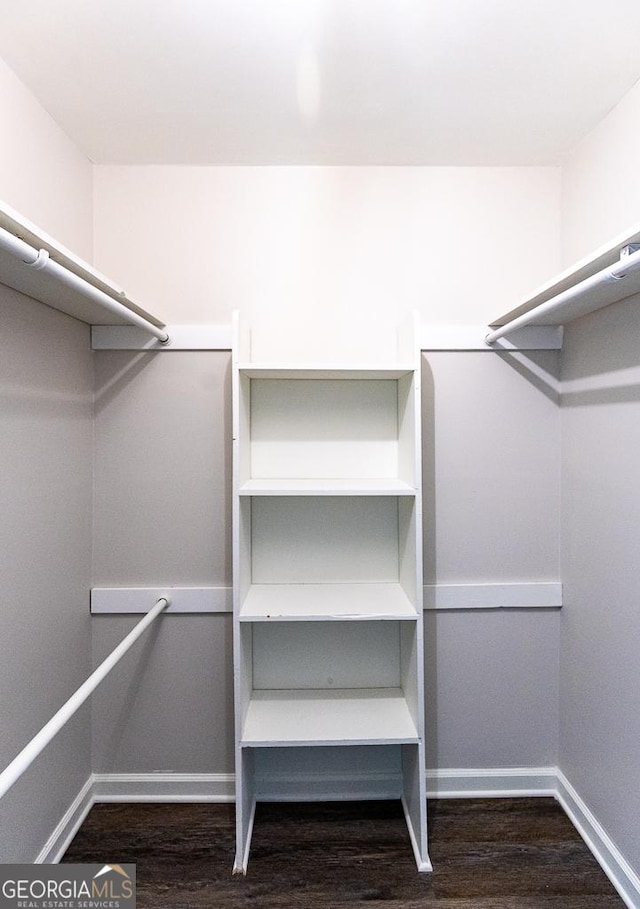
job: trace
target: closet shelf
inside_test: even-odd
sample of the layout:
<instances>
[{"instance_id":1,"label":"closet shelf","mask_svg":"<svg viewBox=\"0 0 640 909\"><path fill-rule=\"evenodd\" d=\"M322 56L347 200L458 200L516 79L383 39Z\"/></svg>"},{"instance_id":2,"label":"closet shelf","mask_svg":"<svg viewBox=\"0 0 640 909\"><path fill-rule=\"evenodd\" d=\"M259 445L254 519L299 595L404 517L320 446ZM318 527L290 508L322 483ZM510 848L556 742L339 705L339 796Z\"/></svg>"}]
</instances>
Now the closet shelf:
<instances>
[{"instance_id":1,"label":"closet shelf","mask_svg":"<svg viewBox=\"0 0 640 909\"><path fill-rule=\"evenodd\" d=\"M416 495L416 487L401 480L390 477L381 478L273 478L255 478L247 481L238 488L239 496L296 496L300 495L327 496L343 495L347 496L362 495L388 495L392 496L403 495Z\"/></svg>"},{"instance_id":2,"label":"closet shelf","mask_svg":"<svg viewBox=\"0 0 640 909\"><path fill-rule=\"evenodd\" d=\"M415 620L418 614L400 584L392 582L373 583L254 584L250 586L239 613L240 622L356 620Z\"/></svg>"},{"instance_id":3,"label":"closet shelf","mask_svg":"<svg viewBox=\"0 0 640 909\"><path fill-rule=\"evenodd\" d=\"M301 689L253 690L247 711L241 743L243 747L263 747L324 745L416 744L419 740L416 726L412 718L402 688L366 689Z\"/></svg>"},{"instance_id":4,"label":"closet shelf","mask_svg":"<svg viewBox=\"0 0 640 909\"><path fill-rule=\"evenodd\" d=\"M636 224L573 265L535 291L512 310L492 321L487 341L491 343L492 330L500 336L527 325L546 326L563 325L587 314L640 293L640 253L635 249L640 243L640 224Z\"/></svg>"},{"instance_id":5,"label":"closet shelf","mask_svg":"<svg viewBox=\"0 0 640 909\"><path fill-rule=\"evenodd\" d=\"M133 321L142 319L156 329L164 329L165 323L149 313L133 301L117 286L42 230L0 200L0 238L6 242L0 244L0 283L79 320L94 325L128 325ZM64 270L76 286L72 286L59 280L45 267L34 266L9 249L10 245L36 252L44 249L45 254L40 257L42 266L48 261L56 268ZM123 314L110 311L79 289L83 281L87 284L89 293L94 290L105 295L123 309Z\"/></svg>"},{"instance_id":6,"label":"closet shelf","mask_svg":"<svg viewBox=\"0 0 640 909\"><path fill-rule=\"evenodd\" d=\"M415 365L395 363L387 366L377 364L358 364L354 365L322 364L301 366L297 364L267 363L263 364L244 364L240 362L237 367L240 373L250 379L285 379L290 380L303 379L320 380L324 379L331 380L396 380L413 373Z\"/></svg>"}]
</instances>

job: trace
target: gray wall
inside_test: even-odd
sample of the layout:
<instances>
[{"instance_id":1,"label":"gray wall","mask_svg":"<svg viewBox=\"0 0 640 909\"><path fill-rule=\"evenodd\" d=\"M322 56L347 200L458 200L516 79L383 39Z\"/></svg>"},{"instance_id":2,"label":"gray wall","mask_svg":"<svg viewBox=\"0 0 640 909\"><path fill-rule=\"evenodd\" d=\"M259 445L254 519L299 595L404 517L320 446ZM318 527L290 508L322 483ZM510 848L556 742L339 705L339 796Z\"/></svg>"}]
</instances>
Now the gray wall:
<instances>
[{"instance_id":1,"label":"gray wall","mask_svg":"<svg viewBox=\"0 0 640 909\"><path fill-rule=\"evenodd\" d=\"M0 286L0 574L2 591L0 650L0 766L4 768L90 672L90 631L89 602L91 543L91 416L92 372L88 326ZM90 773L90 716L85 707L3 799L0 815L0 862L33 861Z\"/></svg>"},{"instance_id":2,"label":"gray wall","mask_svg":"<svg viewBox=\"0 0 640 909\"><path fill-rule=\"evenodd\" d=\"M638 873L640 870L640 780L638 762L640 747L640 614L638 595L640 588L640 549L638 532L640 508L640 313L637 298L584 318L567 326L563 359L562 431L563 443L562 566L565 602L561 625L560 767Z\"/></svg>"},{"instance_id":3,"label":"gray wall","mask_svg":"<svg viewBox=\"0 0 640 909\"><path fill-rule=\"evenodd\" d=\"M231 409L230 354L218 352L174 352L160 353L100 352L95 354L95 489L93 585L99 586L231 586ZM231 772L233 763L233 728L231 619L229 615L198 616L178 615L161 618L93 697L94 769L98 772L146 772L163 769L184 772ZM103 658L140 617L95 616L93 620L93 662Z\"/></svg>"},{"instance_id":4,"label":"gray wall","mask_svg":"<svg viewBox=\"0 0 640 909\"><path fill-rule=\"evenodd\" d=\"M94 584L100 586L231 585L230 507L231 487L230 356L222 353L170 352L155 354L96 352ZM559 523L559 412L557 404L558 353L550 352L532 356L483 353L441 353L424 356L425 580L430 583L558 580ZM449 767L536 766L555 763L557 749L558 611L482 611L428 615L427 676L430 766ZM231 638L231 616L182 616L164 617L94 697L94 769L103 772L231 772L233 748ZM94 662L100 660L135 621L135 617L97 617L93 619Z\"/></svg>"},{"instance_id":5,"label":"gray wall","mask_svg":"<svg viewBox=\"0 0 640 909\"><path fill-rule=\"evenodd\" d=\"M560 444L558 396L559 351L514 354L476 353L431 353L423 355L423 411L424 572L426 584L447 584L549 581L559 580L559 482ZM557 756L559 610L480 610L476 611L442 611L426 615L426 659L427 759L430 767L474 768L554 765Z\"/></svg>"}]
</instances>

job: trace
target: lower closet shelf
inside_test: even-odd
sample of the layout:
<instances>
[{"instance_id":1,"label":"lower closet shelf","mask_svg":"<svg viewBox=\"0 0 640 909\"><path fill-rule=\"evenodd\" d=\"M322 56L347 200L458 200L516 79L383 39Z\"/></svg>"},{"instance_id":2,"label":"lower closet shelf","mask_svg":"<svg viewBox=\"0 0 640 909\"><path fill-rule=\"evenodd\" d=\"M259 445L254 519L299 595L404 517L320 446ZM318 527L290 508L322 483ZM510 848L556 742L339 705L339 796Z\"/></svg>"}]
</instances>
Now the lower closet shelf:
<instances>
[{"instance_id":1,"label":"lower closet shelf","mask_svg":"<svg viewBox=\"0 0 640 909\"><path fill-rule=\"evenodd\" d=\"M272 747L281 746L383 744L416 744L419 740L416 725L410 713L404 693L401 688L361 689L299 689L253 690L247 712L241 743L244 747Z\"/></svg>"},{"instance_id":2,"label":"lower closet shelf","mask_svg":"<svg viewBox=\"0 0 640 909\"><path fill-rule=\"evenodd\" d=\"M240 622L276 621L307 621L348 620L411 619L416 620L418 612L399 582L352 583L322 583L250 584L239 613Z\"/></svg>"}]
</instances>

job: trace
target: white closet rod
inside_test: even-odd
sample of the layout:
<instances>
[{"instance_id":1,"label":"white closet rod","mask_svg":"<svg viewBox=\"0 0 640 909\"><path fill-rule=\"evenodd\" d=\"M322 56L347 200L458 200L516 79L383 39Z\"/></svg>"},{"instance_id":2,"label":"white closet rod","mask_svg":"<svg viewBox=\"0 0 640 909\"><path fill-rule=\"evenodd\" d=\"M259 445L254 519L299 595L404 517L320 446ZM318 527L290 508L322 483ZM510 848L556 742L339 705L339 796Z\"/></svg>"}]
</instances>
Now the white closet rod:
<instances>
[{"instance_id":1,"label":"white closet rod","mask_svg":"<svg viewBox=\"0 0 640 909\"><path fill-rule=\"evenodd\" d=\"M51 275L60 282L70 287L115 314L150 333L164 344L170 339L166 330L153 324L110 296L106 293L51 259L48 252L43 249L38 250L3 228L0 228L0 248L19 259L27 266Z\"/></svg>"},{"instance_id":2,"label":"white closet rod","mask_svg":"<svg viewBox=\"0 0 640 909\"><path fill-rule=\"evenodd\" d=\"M520 316L488 332L485 337L485 343L491 344L508 334L535 321L539 325L545 324L543 320L545 316L556 313L564 306L593 290L606 284L611 284L624 279L628 275L640 269L640 250L621 257L619 262L612 266L607 267L587 278Z\"/></svg>"},{"instance_id":3,"label":"white closet rod","mask_svg":"<svg viewBox=\"0 0 640 909\"><path fill-rule=\"evenodd\" d=\"M0 775L0 799L1 799L87 699L151 623L169 604L169 599L162 597L157 600L154 606L134 628L22 750Z\"/></svg>"}]
</instances>

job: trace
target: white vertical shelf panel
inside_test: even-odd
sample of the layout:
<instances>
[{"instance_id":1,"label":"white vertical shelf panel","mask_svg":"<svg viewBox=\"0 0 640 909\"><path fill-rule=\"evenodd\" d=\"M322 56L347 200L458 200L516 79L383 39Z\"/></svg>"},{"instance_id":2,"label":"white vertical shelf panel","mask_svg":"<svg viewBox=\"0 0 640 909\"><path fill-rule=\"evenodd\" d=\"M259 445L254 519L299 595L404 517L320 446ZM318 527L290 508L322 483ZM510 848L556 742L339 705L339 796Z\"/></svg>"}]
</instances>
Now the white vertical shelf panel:
<instances>
[{"instance_id":1,"label":"white vertical shelf panel","mask_svg":"<svg viewBox=\"0 0 640 909\"><path fill-rule=\"evenodd\" d=\"M250 355L250 338L247 330L240 320L238 314L234 312L232 326L232 366L233 498L232 512L233 516L233 590L234 612L233 652L234 666L235 746L236 792L236 850L233 868L233 874L246 873L256 805L254 779L254 754L252 749L243 749L241 743L252 687L252 636L249 632L241 636L238 618L241 604L251 583L251 512L249 507L242 507L238 489L242 478L247 476L248 450L244 442L250 428L250 382L238 370L238 358Z\"/></svg>"}]
</instances>

